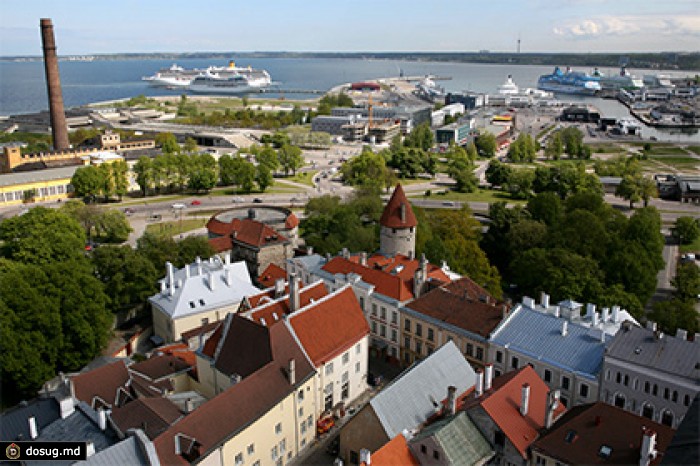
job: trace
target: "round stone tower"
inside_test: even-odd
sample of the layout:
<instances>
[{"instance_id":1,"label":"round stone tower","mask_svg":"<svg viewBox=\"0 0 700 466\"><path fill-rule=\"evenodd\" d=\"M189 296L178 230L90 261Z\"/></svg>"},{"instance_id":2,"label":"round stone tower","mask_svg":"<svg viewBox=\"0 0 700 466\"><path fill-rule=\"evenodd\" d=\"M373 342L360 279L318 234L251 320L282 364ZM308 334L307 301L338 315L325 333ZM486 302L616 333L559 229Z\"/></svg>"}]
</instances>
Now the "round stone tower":
<instances>
[{"instance_id":1,"label":"round stone tower","mask_svg":"<svg viewBox=\"0 0 700 466\"><path fill-rule=\"evenodd\" d=\"M390 199L383 212L380 222L381 227L380 232L380 252L385 255L390 256L401 254L414 258L415 256L415 242L417 221L410 204L407 199L401 185L398 183Z\"/></svg>"}]
</instances>

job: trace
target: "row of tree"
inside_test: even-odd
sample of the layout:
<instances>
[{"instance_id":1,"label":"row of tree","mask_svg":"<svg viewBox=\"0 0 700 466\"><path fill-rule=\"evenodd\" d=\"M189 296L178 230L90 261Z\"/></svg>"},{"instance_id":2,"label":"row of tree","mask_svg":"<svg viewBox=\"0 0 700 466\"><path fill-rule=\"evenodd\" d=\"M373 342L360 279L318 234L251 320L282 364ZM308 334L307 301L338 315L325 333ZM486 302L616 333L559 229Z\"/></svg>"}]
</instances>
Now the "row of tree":
<instances>
[{"instance_id":1,"label":"row of tree","mask_svg":"<svg viewBox=\"0 0 700 466\"><path fill-rule=\"evenodd\" d=\"M71 179L71 184L76 195L90 202L96 201L98 196L102 196L105 202L109 201L112 197L116 195L120 202L127 193L129 189L128 166L124 160L120 160L110 163L103 163L99 165L90 165L83 167L77 169Z\"/></svg>"},{"instance_id":2,"label":"row of tree","mask_svg":"<svg viewBox=\"0 0 700 466\"><path fill-rule=\"evenodd\" d=\"M565 153L570 159L583 159L587 160L591 158L592 150L589 146L583 143L583 134L580 129L574 126L570 126L563 129L554 131L548 138L544 151L545 159L559 160Z\"/></svg>"}]
</instances>

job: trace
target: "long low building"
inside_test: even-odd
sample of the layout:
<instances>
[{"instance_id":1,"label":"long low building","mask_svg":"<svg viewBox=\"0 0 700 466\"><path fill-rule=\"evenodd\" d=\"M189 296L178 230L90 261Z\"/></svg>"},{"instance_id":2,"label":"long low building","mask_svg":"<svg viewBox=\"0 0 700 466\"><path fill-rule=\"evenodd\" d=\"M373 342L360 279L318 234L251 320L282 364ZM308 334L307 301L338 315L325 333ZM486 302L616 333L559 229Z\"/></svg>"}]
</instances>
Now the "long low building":
<instances>
[{"instance_id":1,"label":"long low building","mask_svg":"<svg viewBox=\"0 0 700 466\"><path fill-rule=\"evenodd\" d=\"M29 200L40 201L54 201L68 198L73 189L70 183L72 176L81 165L74 165L52 169L4 174L0 175L0 206L15 205Z\"/></svg>"}]
</instances>

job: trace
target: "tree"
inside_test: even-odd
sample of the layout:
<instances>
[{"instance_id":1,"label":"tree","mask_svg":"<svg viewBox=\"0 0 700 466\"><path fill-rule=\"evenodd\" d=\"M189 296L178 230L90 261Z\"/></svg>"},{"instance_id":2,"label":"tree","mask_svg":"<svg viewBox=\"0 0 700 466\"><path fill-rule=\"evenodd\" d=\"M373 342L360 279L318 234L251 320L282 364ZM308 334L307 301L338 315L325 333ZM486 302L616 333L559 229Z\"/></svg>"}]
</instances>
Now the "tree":
<instances>
[{"instance_id":1,"label":"tree","mask_svg":"<svg viewBox=\"0 0 700 466\"><path fill-rule=\"evenodd\" d=\"M190 137L186 138L185 143L183 149L184 152L190 154L195 154L199 152L199 148L197 143L195 139Z\"/></svg>"},{"instance_id":2,"label":"tree","mask_svg":"<svg viewBox=\"0 0 700 466\"><path fill-rule=\"evenodd\" d=\"M677 219L672 230L674 237L676 237L680 244L692 244L700 235L700 220L689 216L682 216L677 218Z\"/></svg>"},{"instance_id":3,"label":"tree","mask_svg":"<svg viewBox=\"0 0 700 466\"><path fill-rule=\"evenodd\" d=\"M128 193L129 185L128 175L129 169L127 163L122 159L111 164L111 174L114 184L114 192L118 197L119 201L121 202L123 197Z\"/></svg>"},{"instance_id":4,"label":"tree","mask_svg":"<svg viewBox=\"0 0 700 466\"><path fill-rule=\"evenodd\" d=\"M278 155L279 163L287 176L290 170L294 175L297 170L303 166L304 162L301 149L298 147L285 144L279 149Z\"/></svg>"},{"instance_id":5,"label":"tree","mask_svg":"<svg viewBox=\"0 0 700 466\"><path fill-rule=\"evenodd\" d=\"M456 190L459 192L474 192L478 187L478 180L473 171L474 167L471 161L467 159L466 154L462 157L456 158L451 161L448 171L449 176L456 181Z\"/></svg>"},{"instance_id":6,"label":"tree","mask_svg":"<svg viewBox=\"0 0 700 466\"><path fill-rule=\"evenodd\" d=\"M61 211L42 207L34 207L23 215L6 219L0 224L0 243L2 243L2 256L18 262L42 265L57 261L67 261L83 258L84 249L86 238L84 230L77 221Z\"/></svg>"},{"instance_id":7,"label":"tree","mask_svg":"<svg viewBox=\"0 0 700 466\"><path fill-rule=\"evenodd\" d=\"M177 250L177 257L174 263L176 267L184 267L184 265L192 263L199 257L203 260L213 257L216 253L205 236L188 236L176 242Z\"/></svg>"},{"instance_id":8,"label":"tree","mask_svg":"<svg viewBox=\"0 0 700 466\"><path fill-rule=\"evenodd\" d=\"M391 171L387 168L385 158L380 154L375 153L368 147L364 147L361 153L341 166L341 171L345 183L354 186L373 187L380 190L389 184Z\"/></svg>"},{"instance_id":9,"label":"tree","mask_svg":"<svg viewBox=\"0 0 700 466\"><path fill-rule=\"evenodd\" d=\"M263 165L267 167L270 172L274 173L278 169L280 164L278 158L277 152L271 146L265 145L261 151L255 156L258 163L258 165Z\"/></svg>"},{"instance_id":10,"label":"tree","mask_svg":"<svg viewBox=\"0 0 700 466\"><path fill-rule=\"evenodd\" d=\"M145 156L141 156L133 167L133 170L136 175L136 180L145 198L148 194L148 190L153 187L154 183L153 163L150 157Z\"/></svg>"},{"instance_id":11,"label":"tree","mask_svg":"<svg viewBox=\"0 0 700 466\"><path fill-rule=\"evenodd\" d=\"M676 289L675 296L679 299L693 303L697 300L700 295L700 268L693 263L686 263L680 265L677 270L676 276L671 283Z\"/></svg>"},{"instance_id":12,"label":"tree","mask_svg":"<svg viewBox=\"0 0 700 466\"><path fill-rule=\"evenodd\" d=\"M248 193L252 191L254 186L256 175L256 169L254 165L250 162L240 160L239 164L238 164L234 180L234 184L240 187L241 191Z\"/></svg>"},{"instance_id":13,"label":"tree","mask_svg":"<svg viewBox=\"0 0 700 466\"><path fill-rule=\"evenodd\" d=\"M190 168L190 174L188 183L188 187L196 192L203 191L210 191L215 185L218 180L217 167L217 163L210 153L201 154L192 156L192 164Z\"/></svg>"},{"instance_id":14,"label":"tree","mask_svg":"<svg viewBox=\"0 0 700 466\"><path fill-rule=\"evenodd\" d=\"M677 329L685 329L690 335L694 334L700 330L698 323L697 313L692 302L686 301L676 298L666 301L655 303L652 311L648 317L659 325L660 329L668 334L672 335L676 333Z\"/></svg>"},{"instance_id":15,"label":"tree","mask_svg":"<svg viewBox=\"0 0 700 466\"><path fill-rule=\"evenodd\" d=\"M235 181L236 173L237 168L240 161L240 156L236 156L235 158L230 154L224 154L218 159L220 179L222 185L227 186L233 185Z\"/></svg>"},{"instance_id":16,"label":"tree","mask_svg":"<svg viewBox=\"0 0 700 466\"><path fill-rule=\"evenodd\" d=\"M488 132L484 132L476 138L475 143L479 156L483 157L488 158L495 156L497 145L496 138L492 133Z\"/></svg>"},{"instance_id":17,"label":"tree","mask_svg":"<svg viewBox=\"0 0 700 466\"><path fill-rule=\"evenodd\" d=\"M532 187L535 176L534 172L528 169L519 169L515 170L512 170L506 183L506 188L515 199L525 199L529 198L532 192Z\"/></svg>"},{"instance_id":18,"label":"tree","mask_svg":"<svg viewBox=\"0 0 700 466\"><path fill-rule=\"evenodd\" d=\"M563 207L560 199L555 193L549 192L542 192L529 199L527 205L527 210L531 215L533 219L542 222L548 226L552 226L558 223L563 213Z\"/></svg>"},{"instance_id":19,"label":"tree","mask_svg":"<svg viewBox=\"0 0 700 466\"><path fill-rule=\"evenodd\" d=\"M133 231L124 213L120 211L111 209L101 211L95 220L95 229L100 241L111 243L121 243L127 240L130 232Z\"/></svg>"},{"instance_id":20,"label":"tree","mask_svg":"<svg viewBox=\"0 0 700 466\"><path fill-rule=\"evenodd\" d=\"M31 188L33 189L28 189L23 191L22 194L22 199L23 203L29 203L34 202L37 193L36 189Z\"/></svg>"},{"instance_id":21,"label":"tree","mask_svg":"<svg viewBox=\"0 0 700 466\"><path fill-rule=\"evenodd\" d=\"M104 285L106 294L110 299L110 310L114 312L145 303L148 297L156 293L157 289L156 285L160 270L143 255L127 245L123 246L111 246L107 245L96 249L92 256L96 276Z\"/></svg>"},{"instance_id":22,"label":"tree","mask_svg":"<svg viewBox=\"0 0 700 466\"><path fill-rule=\"evenodd\" d=\"M171 133L167 132L165 133L160 133L155 136L155 141L156 145L160 147L163 153L170 154L179 153L181 149L178 143L176 137Z\"/></svg>"},{"instance_id":23,"label":"tree","mask_svg":"<svg viewBox=\"0 0 700 466\"><path fill-rule=\"evenodd\" d=\"M500 186L505 185L510 177L512 170L510 167L496 160L489 161L489 165L485 173L486 180L493 186Z\"/></svg>"},{"instance_id":24,"label":"tree","mask_svg":"<svg viewBox=\"0 0 700 466\"><path fill-rule=\"evenodd\" d=\"M73 187L76 195L90 201L94 201L103 189L104 182L103 180L104 172L93 165L89 165L77 169L71 179L71 184Z\"/></svg>"},{"instance_id":25,"label":"tree","mask_svg":"<svg viewBox=\"0 0 700 466\"><path fill-rule=\"evenodd\" d=\"M115 183L113 178L113 174L111 164L103 163L97 167L98 168L100 183L100 192L104 198L104 200L106 203L113 194L114 194L115 190Z\"/></svg>"},{"instance_id":26,"label":"tree","mask_svg":"<svg viewBox=\"0 0 700 466\"><path fill-rule=\"evenodd\" d=\"M657 197L658 193L655 182L653 179L639 175L637 179L639 194L643 202L644 207L647 207L650 199L653 197Z\"/></svg>"},{"instance_id":27,"label":"tree","mask_svg":"<svg viewBox=\"0 0 700 466\"><path fill-rule=\"evenodd\" d=\"M570 158L578 158L580 153L583 139L583 133L576 127L570 126L561 130L560 130L563 146L564 144L564 150Z\"/></svg>"},{"instance_id":28,"label":"tree","mask_svg":"<svg viewBox=\"0 0 700 466\"><path fill-rule=\"evenodd\" d=\"M559 160L564 150L562 139L560 133L557 131L552 134L549 138L545 147L544 154L547 159Z\"/></svg>"},{"instance_id":29,"label":"tree","mask_svg":"<svg viewBox=\"0 0 700 466\"><path fill-rule=\"evenodd\" d=\"M418 148L427 151L434 145L434 136L430 128L429 123L425 122L414 128L405 138L403 143L404 147Z\"/></svg>"},{"instance_id":30,"label":"tree","mask_svg":"<svg viewBox=\"0 0 700 466\"><path fill-rule=\"evenodd\" d=\"M270 186L275 182L269 168L267 165L258 165L256 171L256 177L255 179L258 185L260 190L263 192Z\"/></svg>"}]
</instances>

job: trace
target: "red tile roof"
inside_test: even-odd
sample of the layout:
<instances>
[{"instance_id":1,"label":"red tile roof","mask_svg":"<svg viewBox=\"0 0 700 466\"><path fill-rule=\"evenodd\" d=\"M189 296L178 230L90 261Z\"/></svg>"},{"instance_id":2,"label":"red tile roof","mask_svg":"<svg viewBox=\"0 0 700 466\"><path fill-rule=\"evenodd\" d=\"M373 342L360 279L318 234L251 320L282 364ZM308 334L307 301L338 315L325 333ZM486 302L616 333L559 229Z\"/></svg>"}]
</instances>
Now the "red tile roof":
<instances>
[{"instance_id":1,"label":"red tile roof","mask_svg":"<svg viewBox=\"0 0 700 466\"><path fill-rule=\"evenodd\" d=\"M153 381L157 381L165 377L189 370L193 366L178 357L168 354L165 354L152 357L139 363L134 364L129 367L129 371L134 371L146 376Z\"/></svg>"},{"instance_id":2,"label":"red tile roof","mask_svg":"<svg viewBox=\"0 0 700 466\"><path fill-rule=\"evenodd\" d=\"M154 442L161 464L189 464L186 459L175 453L175 435L181 433L193 438L200 446L201 457L206 456L223 442L240 432L275 406L315 372L285 324L280 323L271 327L269 332L274 360L253 374L227 389L186 416L156 438ZM287 379L286 370L290 359L296 360L296 384L293 388ZM239 351L255 351L255 348L238 348Z\"/></svg>"},{"instance_id":3,"label":"red tile roof","mask_svg":"<svg viewBox=\"0 0 700 466\"><path fill-rule=\"evenodd\" d=\"M663 461L663 453L670 444L675 431L667 426L659 424L648 419L601 402L574 407L558 420L551 429L535 442L532 448L567 464L639 464L644 429L650 429L656 432L656 449L660 452L650 464L655 465ZM610 447L612 451L608 458L604 458L599 455L602 445ZM567 442L567 438L572 436L571 441Z\"/></svg>"},{"instance_id":4,"label":"red tile roof","mask_svg":"<svg viewBox=\"0 0 700 466\"><path fill-rule=\"evenodd\" d=\"M285 226L287 229L291 229L298 226L300 222L297 216L292 212L288 216L285 221Z\"/></svg>"},{"instance_id":5,"label":"red tile roof","mask_svg":"<svg viewBox=\"0 0 700 466\"><path fill-rule=\"evenodd\" d=\"M347 259L339 256L334 258L321 268L326 271L333 274L339 273L343 274L354 273L360 275L365 282L374 285L376 292L402 302L414 298L413 289L413 277L420 264L418 259L410 259L406 256L398 255L390 258L377 254L367 259L367 266L360 265L358 256ZM439 267L428 263L428 279L440 284L449 283L450 279Z\"/></svg>"},{"instance_id":6,"label":"red tile roof","mask_svg":"<svg viewBox=\"0 0 700 466\"><path fill-rule=\"evenodd\" d=\"M223 333L223 322L219 322L217 327L207 339L202 349L202 353L208 357L213 358L215 352L220 340Z\"/></svg>"},{"instance_id":7,"label":"red tile roof","mask_svg":"<svg viewBox=\"0 0 700 466\"><path fill-rule=\"evenodd\" d=\"M257 306L245 314L251 318L251 319L259 323L265 322L265 325L270 325L279 320L284 316L290 314L291 310L289 304L289 294L283 297L274 301L262 300L257 300ZM299 294L300 300L300 308L307 306L313 301L317 301L329 294L322 280L301 289ZM288 286L284 291L288 293Z\"/></svg>"},{"instance_id":8,"label":"red tile roof","mask_svg":"<svg viewBox=\"0 0 700 466\"><path fill-rule=\"evenodd\" d=\"M523 457L527 459L527 449L538 437L540 431L544 426L549 389L537 374L532 367L528 365L517 371L510 372L494 379L490 390L485 392L480 398L466 402L467 411L474 405L480 405L504 433ZM523 384L530 384L529 408L526 417L520 414L520 408ZM555 418L566 410L560 402L559 407L555 412Z\"/></svg>"},{"instance_id":9,"label":"red tile roof","mask_svg":"<svg viewBox=\"0 0 700 466\"><path fill-rule=\"evenodd\" d=\"M405 438L402 434L398 434L391 440L371 455L371 466L420 466L420 464L413 455L407 443Z\"/></svg>"},{"instance_id":10,"label":"red tile roof","mask_svg":"<svg viewBox=\"0 0 700 466\"><path fill-rule=\"evenodd\" d=\"M487 338L501 321L503 316L503 303L500 303L481 287L468 277L464 277L447 285L432 290L405 306L423 314Z\"/></svg>"},{"instance_id":11,"label":"red tile roof","mask_svg":"<svg viewBox=\"0 0 700 466\"><path fill-rule=\"evenodd\" d=\"M130 378L130 376L124 361L116 361L116 362L103 366L97 368L85 373L79 374L73 377L72 381L75 391L76 398L92 406L95 397L98 397L111 406L117 405L117 393L120 388L125 388Z\"/></svg>"},{"instance_id":12,"label":"red tile roof","mask_svg":"<svg viewBox=\"0 0 700 466\"><path fill-rule=\"evenodd\" d=\"M220 252L224 251L227 245L229 250L232 243L240 243L254 247L259 248L274 244L281 244L289 241L288 239L269 226L261 222L250 219L240 219L236 218L227 224L225 228L220 228L219 222L213 223L211 219L207 226L211 231L217 230L216 233L219 234L219 230L225 232L222 237L212 238L209 241L213 248ZM210 223L213 228L209 228Z\"/></svg>"},{"instance_id":13,"label":"red tile roof","mask_svg":"<svg viewBox=\"0 0 700 466\"><path fill-rule=\"evenodd\" d=\"M321 366L357 343L360 339L369 334L369 327L363 312L351 287L347 286L304 308L290 317L289 322L300 342L316 367Z\"/></svg>"},{"instance_id":14,"label":"red tile roof","mask_svg":"<svg viewBox=\"0 0 700 466\"><path fill-rule=\"evenodd\" d=\"M286 270L271 262L266 269L262 272L258 278L258 282L265 288L272 287L274 286L277 279L281 279L286 280L287 276Z\"/></svg>"},{"instance_id":15,"label":"red tile roof","mask_svg":"<svg viewBox=\"0 0 700 466\"><path fill-rule=\"evenodd\" d=\"M180 359L190 366L192 367L196 366L196 356L192 350L190 350L188 345L184 343L175 343L167 346L163 346L158 348L158 352L168 355L171 355ZM212 330L216 326L208 323L205 327L211 326Z\"/></svg>"},{"instance_id":16,"label":"red tile roof","mask_svg":"<svg viewBox=\"0 0 700 466\"><path fill-rule=\"evenodd\" d=\"M181 337L184 342L188 344L190 339L197 337L201 334L207 334L213 332L220 323L220 321L214 321L192 329L182 333ZM163 349L168 347L159 347L159 351L163 351Z\"/></svg>"},{"instance_id":17,"label":"red tile roof","mask_svg":"<svg viewBox=\"0 0 700 466\"><path fill-rule=\"evenodd\" d=\"M135 400L112 410L111 417L121 432L125 434L128 429L135 428L139 428L144 429L147 436L152 439L164 431L180 418L183 416L176 405L166 398L158 397Z\"/></svg>"},{"instance_id":18,"label":"red tile roof","mask_svg":"<svg viewBox=\"0 0 700 466\"><path fill-rule=\"evenodd\" d=\"M417 227L417 221L410 204L407 199L402 187L401 184L397 184L395 189L384 210L380 220L380 225L390 228L402 228ZM403 220L401 214L402 204L405 210Z\"/></svg>"}]
</instances>

